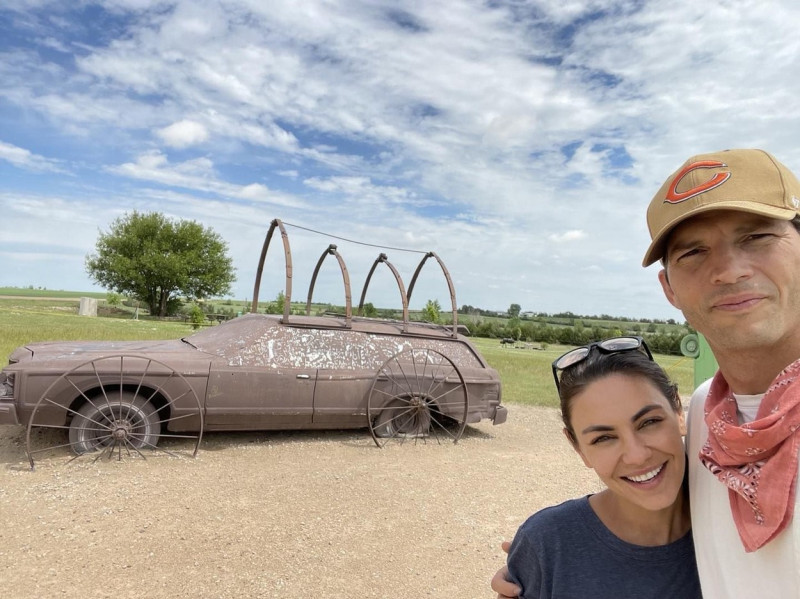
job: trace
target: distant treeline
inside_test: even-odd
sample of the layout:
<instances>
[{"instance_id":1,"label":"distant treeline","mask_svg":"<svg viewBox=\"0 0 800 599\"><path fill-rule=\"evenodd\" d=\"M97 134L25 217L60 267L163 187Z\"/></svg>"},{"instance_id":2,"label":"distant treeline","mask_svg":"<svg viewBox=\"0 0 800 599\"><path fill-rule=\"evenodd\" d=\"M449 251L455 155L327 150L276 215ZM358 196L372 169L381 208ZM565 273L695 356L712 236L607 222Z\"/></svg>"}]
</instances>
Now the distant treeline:
<instances>
[{"instance_id":1,"label":"distant treeline","mask_svg":"<svg viewBox=\"0 0 800 599\"><path fill-rule=\"evenodd\" d=\"M539 313L522 313L516 317L510 317L505 313L480 309L465 305L458 312L458 323L467 327L470 336L500 339L512 339L516 342L527 343L573 345L583 345L592 341L623 335L639 335L645 338L651 350L658 353L680 355L680 344L684 336L693 331L686 325L673 320L643 319L635 320L606 315L594 316L576 315L570 312L553 314ZM376 309L370 304L365 306L364 315L381 318L402 319L402 313L394 309ZM344 314L344 307L328 305L315 306L314 314L331 313ZM452 323L452 312L444 310L438 315L437 322L447 325ZM409 315L411 320L426 320L424 311L413 310ZM292 313L305 314L304 306L292 304Z\"/></svg>"},{"instance_id":2,"label":"distant treeline","mask_svg":"<svg viewBox=\"0 0 800 599\"><path fill-rule=\"evenodd\" d=\"M542 344L583 345L596 340L625 335L639 335L645 338L650 348L655 352L665 354L681 354L680 347L683 337L692 331L687 325L678 323L673 320L644 319L634 320L606 315L594 316L577 315L567 312L554 314L538 313L523 313L518 317L508 318L491 311L477 309L470 306L463 306L459 311L459 322L467 326L472 336L502 339L512 339L519 342L532 342ZM449 314L442 314L449 320Z\"/></svg>"},{"instance_id":3,"label":"distant treeline","mask_svg":"<svg viewBox=\"0 0 800 599\"><path fill-rule=\"evenodd\" d=\"M674 325L679 324L673 319L634 319L627 317L617 317L605 314L599 315L577 315L568 311L567 312L550 314L542 312L533 313L531 312L523 312L518 314L519 318L523 320L531 320L544 321L556 323L563 321L577 320L590 321L607 321L649 323ZM510 317L515 315L504 312L499 312L495 310L489 310L475 307L464 304L458 310L458 314L491 317ZM512 307L517 305L512 303Z\"/></svg>"},{"instance_id":4,"label":"distant treeline","mask_svg":"<svg viewBox=\"0 0 800 599\"><path fill-rule=\"evenodd\" d=\"M462 305L458 312L458 323L466 327L470 336L511 340L522 343L581 345L597 340L622 335L642 335L652 350L658 353L679 355L681 342L684 336L692 331L686 323L679 323L672 319L633 319L602 314L587 316L566 312L550 314L544 313L520 312L518 304L511 304L513 313L478 308L470 305ZM231 318L250 311L250 302L228 299L219 299L200 303L201 312ZM395 309L380 309L367 302L361 311L364 316L394 319L402 319L402 312ZM81 292L56 292L39 289L3 288L6 294L46 295L103 295ZM139 302L109 292L105 302L112 307L138 307ZM279 293L275 300L262 302L259 311L277 314L283 313L283 293ZM327 304L312 304L312 314L345 313L344 307ZM448 309L434 315L439 324L452 324L452 314ZM411 310L409 315L412 320L430 320L430 314L420 310ZM292 314L305 314L305 303L292 302L291 310ZM188 312L195 305L187 301L181 312Z\"/></svg>"},{"instance_id":5,"label":"distant treeline","mask_svg":"<svg viewBox=\"0 0 800 599\"><path fill-rule=\"evenodd\" d=\"M523 342L534 342L542 344L583 345L596 340L625 335L640 335L644 337L652 351L664 354L680 354L680 345L683 338L690 330L677 326L668 330L666 327L644 328L636 324L616 326L584 325L582 320L573 326L553 325L517 319L510 319L505 323L495 320L480 319L465 323L472 336L502 339L512 339Z\"/></svg>"}]
</instances>

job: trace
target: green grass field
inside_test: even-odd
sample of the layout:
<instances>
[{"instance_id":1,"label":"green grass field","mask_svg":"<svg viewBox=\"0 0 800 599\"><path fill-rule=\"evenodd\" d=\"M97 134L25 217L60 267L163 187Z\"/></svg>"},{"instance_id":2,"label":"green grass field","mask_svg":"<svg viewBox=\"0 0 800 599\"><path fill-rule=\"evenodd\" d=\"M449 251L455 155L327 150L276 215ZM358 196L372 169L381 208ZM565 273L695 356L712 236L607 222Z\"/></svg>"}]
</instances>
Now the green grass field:
<instances>
[{"instance_id":1,"label":"green grass field","mask_svg":"<svg viewBox=\"0 0 800 599\"><path fill-rule=\"evenodd\" d=\"M558 398L553 379L551 365L556 358L571 348L571 346L552 345L545 350L522 349L501 345L498 339L474 338L470 339L491 366L499 371L503 385L503 402L558 407ZM694 365L691 359L681 356L671 356L655 354L656 360L677 384L682 395L690 395L694 388Z\"/></svg>"},{"instance_id":2,"label":"green grass field","mask_svg":"<svg viewBox=\"0 0 800 599\"><path fill-rule=\"evenodd\" d=\"M0 300L0 364L6 366L8 356L16 347L37 341L80 340L130 340L179 338L192 332L190 325L180 322L164 322L160 321L78 316L78 301L45 300L21 298L17 299L4 299Z\"/></svg>"},{"instance_id":3,"label":"green grass field","mask_svg":"<svg viewBox=\"0 0 800 599\"><path fill-rule=\"evenodd\" d=\"M78 300L82 297L88 297L100 299L106 299L107 292L89 292L71 291L9 287L0 287L0 296L10 296L30 298L61 298Z\"/></svg>"},{"instance_id":4,"label":"green grass field","mask_svg":"<svg viewBox=\"0 0 800 599\"><path fill-rule=\"evenodd\" d=\"M37 341L80 340L135 340L180 338L193 332L188 324L181 322L123 318L89 317L78 315L78 303L73 299L32 299L20 296L15 298L0 298L0 365L5 366L9 355L17 347ZM554 345L544 350L525 349L502 346L497 339L472 338L473 342L491 366L499 370L503 386L503 402L558 407L557 397L552 378L551 362L570 347ZM683 357L657 355L656 359L678 384L681 394L688 395L693 391L693 361ZM66 298L76 298L87 294L77 294Z\"/></svg>"}]
</instances>

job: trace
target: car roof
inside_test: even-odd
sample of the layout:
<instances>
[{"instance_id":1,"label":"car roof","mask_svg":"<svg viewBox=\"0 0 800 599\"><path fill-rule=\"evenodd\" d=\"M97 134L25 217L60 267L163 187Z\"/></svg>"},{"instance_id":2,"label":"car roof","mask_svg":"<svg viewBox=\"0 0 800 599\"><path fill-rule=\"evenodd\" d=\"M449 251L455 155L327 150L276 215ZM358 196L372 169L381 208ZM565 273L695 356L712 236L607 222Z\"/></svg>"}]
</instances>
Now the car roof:
<instances>
[{"instance_id":1,"label":"car roof","mask_svg":"<svg viewBox=\"0 0 800 599\"><path fill-rule=\"evenodd\" d=\"M193 339L207 339L223 335L233 334L235 329L240 328L282 326L336 330L346 330L374 334L421 336L440 339L453 338L453 328L437 324L420 322L405 322L398 320L355 317L350 319L349 327L347 320L343 315L307 316L292 315L290 323L284 323L280 315L248 313L218 325L209 327L188 337L189 342ZM462 336L458 335L458 339L463 340Z\"/></svg>"}]
</instances>

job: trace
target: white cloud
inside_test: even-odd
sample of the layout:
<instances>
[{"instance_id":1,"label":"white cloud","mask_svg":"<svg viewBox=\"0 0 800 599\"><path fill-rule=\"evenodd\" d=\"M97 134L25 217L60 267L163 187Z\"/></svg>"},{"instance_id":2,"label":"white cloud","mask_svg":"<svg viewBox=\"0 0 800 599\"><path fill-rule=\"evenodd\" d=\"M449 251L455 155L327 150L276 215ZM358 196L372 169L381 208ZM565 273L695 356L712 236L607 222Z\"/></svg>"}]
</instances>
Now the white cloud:
<instances>
[{"instance_id":1,"label":"white cloud","mask_svg":"<svg viewBox=\"0 0 800 599\"><path fill-rule=\"evenodd\" d=\"M794 32L800 9L795 2L647 3L539 0L529 3L309 0L304 2L237 0L113 0L97 7L98 22L90 22L70 3L41 0L4 6L17 34L0 52L0 119L7 142L0 146L0 163L13 166L0 193L36 193L91 210L77 199L89 195L104 218L111 216L102 198L114 198L115 206L141 206L218 224L238 253L243 279L251 272L252 244L263 235L263 224L276 216L346 237L435 250L446 259L464 303L502 309L513 301L530 310L676 315L661 295L654 273L638 266L647 241L643 208L664 177L692 153L728 147L767 147L792 169L800 172L800 118L792 108L800 92L800 39ZM321 248L297 234L292 239L315 262ZM413 270L416 259L394 258Z\"/></svg>"},{"instance_id":2,"label":"white cloud","mask_svg":"<svg viewBox=\"0 0 800 599\"><path fill-rule=\"evenodd\" d=\"M49 159L33 153L26 149L0 141L0 160L3 160L19 168L27 170L36 171L66 172L58 166L57 161Z\"/></svg>"},{"instance_id":3,"label":"white cloud","mask_svg":"<svg viewBox=\"0 0 800 599\"><path fill-rule=\"evenodd\" d=\"M547 239L556 243L561 243L580 240L586 237L585 231L579 230L571 230L563 233L557 234L550 234Z\"/></svg>"},{"instance_id":4,"label":"white cloud","mask_svg":"<svg viewBox=\"0 0 800 599\"><path fill-rule=\"evenodd\" d=\"M185 148L203 143L207 140L209 136L206 127L202 124L195 121L187 120L181 120L157 131L156 133L168 146L176 148Z\"/></svg>"},{"instance_id":5,"label":"white cloud","mask_svg":"<svg viewBox=\"0 0 800 599\"><path fill-rule=\"evenodd\" d=\"M229 183L219 178L212 160L203 156L178 163L170 163L166 155L157 150L151 150L137 157L136 161L108 167L109 172L127 177L216 195L233 199L238 198L262 201L279 206L298 207L305 204L303 200L284 193L272 192L264 185L255 183L242 185Z\"/></svg>"}]
</instances>

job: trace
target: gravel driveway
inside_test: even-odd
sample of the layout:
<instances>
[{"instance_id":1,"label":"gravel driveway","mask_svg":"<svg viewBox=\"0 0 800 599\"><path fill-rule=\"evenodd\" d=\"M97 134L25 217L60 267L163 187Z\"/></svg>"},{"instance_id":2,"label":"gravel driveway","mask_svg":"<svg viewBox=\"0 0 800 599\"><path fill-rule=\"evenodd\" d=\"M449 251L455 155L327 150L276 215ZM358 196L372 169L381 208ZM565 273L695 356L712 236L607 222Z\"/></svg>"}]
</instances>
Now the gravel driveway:
<instances>
[{"instance_id":1,"label":"gravel driveway","mask_svg":"<svg viewBox=\"0 0 800 599\"><path fill-rule=\"evenodd\" d=\"M601 488L598 481L566 444L555 409L511 405L508 423L495 427L488 423L468 427L458 445L420 442L377 449L367 431L325 432L207 434L196 459L152 458L143 462L38 462L35 472L28 469L24 427L0 427L0 594L10 599L130 597L138 599L183 598L429 598L492 598L488 580L505 559L499 546L533 510Z\"/></svg>"}]
</instances>

